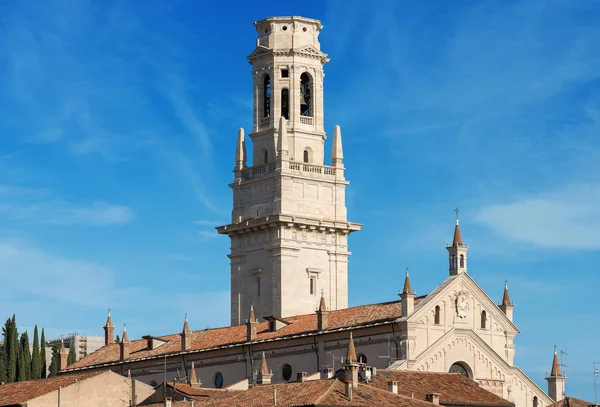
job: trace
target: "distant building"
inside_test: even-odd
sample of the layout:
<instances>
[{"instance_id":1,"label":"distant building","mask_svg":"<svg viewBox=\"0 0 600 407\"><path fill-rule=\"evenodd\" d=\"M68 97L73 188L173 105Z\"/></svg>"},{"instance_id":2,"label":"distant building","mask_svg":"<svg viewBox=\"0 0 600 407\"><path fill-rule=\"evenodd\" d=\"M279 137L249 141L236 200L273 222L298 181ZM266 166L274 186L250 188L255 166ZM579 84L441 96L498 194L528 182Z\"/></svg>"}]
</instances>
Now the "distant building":
<instances>
[{"instance_id":1,"label":"distant building","mask_svg":"<svg viewBox=\"0 0 600 407\"><path fill-rule=\"evenodd\" d=\"M56 344L60 344L62 339L64 346L69 350L71 346L75 346L76 350L76 360L79 360L99 349L105 345L105 337L95 336L81 335L76 332L75 333L71 333L61 338L46 341L46 364L48 371L52 360L52 347Z\"/></svg>"}]
</instances>

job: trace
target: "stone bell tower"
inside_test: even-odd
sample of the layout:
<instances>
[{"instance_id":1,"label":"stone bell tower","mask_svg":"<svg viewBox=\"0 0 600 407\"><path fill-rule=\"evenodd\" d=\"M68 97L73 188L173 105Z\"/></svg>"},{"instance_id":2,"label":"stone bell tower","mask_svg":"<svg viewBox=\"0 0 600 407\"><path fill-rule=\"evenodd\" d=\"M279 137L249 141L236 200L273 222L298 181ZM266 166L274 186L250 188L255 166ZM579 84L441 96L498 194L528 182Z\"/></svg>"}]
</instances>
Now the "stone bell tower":
<instances>
[{"instance_id":1,"label":"stone bell tower","mask_svg":"<svg viewBox=\"0 0 600 407\"><path fill-rule=\"evenodd\" d=\"M327 55L321 52L318 36L322 26L320 21L301 17L273 17L254 23L258 36L255 50L247 57L252 67L254 101L252 134L252 165L247 164L246 141L243 129L239 129L233 183L233 207L231 223L217 228L219 233L228 235L231 240L231 325L242 324L252 305L259 320L265 316L285 317L293 315L313 313L318 307L322 291L329 310L345 308L348 303L348 234L361 228L361 224L347 222L345 200L346 181L344 175L342 140L339 126L335 126L332 150L331 165L325 165L324 143L326 139L323 117L323 65L328 62Z\"/></svg>"}]
</instances>

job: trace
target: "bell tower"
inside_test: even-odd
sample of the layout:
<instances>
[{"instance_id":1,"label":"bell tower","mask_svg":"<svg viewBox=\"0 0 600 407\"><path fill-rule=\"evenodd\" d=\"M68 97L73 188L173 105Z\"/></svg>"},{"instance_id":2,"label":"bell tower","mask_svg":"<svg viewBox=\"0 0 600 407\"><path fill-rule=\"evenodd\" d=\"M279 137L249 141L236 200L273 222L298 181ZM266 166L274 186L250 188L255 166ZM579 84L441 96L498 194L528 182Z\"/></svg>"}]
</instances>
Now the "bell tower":
<instances>
[{"instance_id":1,"label":"bell tower","mask_svg":"<svg viewBox=\"0 0 600 407\"><path fill-rule=\"evenodd\" d=\"M346 182L344 175L342 142L340 126L335 126L330 165L325 165L324 143L326 139L323 117L323 65L328 62L327 55L321 52L318 37L323 25L317 20L295 17L273 17L254 23L258 36L255 50L247 57L252 66L254 107L252 132L249 136L252 142L252 166L247 164L246 139L242 128L238 133L233 184L233 206L231 223L216 229L231 238L231 325L242 324L252 305L259 320L266 316L284 317L312 313L318 308L322 291L328 310L346 308L348 304L348 235L362 226L347 221L345 199Z\"/></svg>"}]
</instances>

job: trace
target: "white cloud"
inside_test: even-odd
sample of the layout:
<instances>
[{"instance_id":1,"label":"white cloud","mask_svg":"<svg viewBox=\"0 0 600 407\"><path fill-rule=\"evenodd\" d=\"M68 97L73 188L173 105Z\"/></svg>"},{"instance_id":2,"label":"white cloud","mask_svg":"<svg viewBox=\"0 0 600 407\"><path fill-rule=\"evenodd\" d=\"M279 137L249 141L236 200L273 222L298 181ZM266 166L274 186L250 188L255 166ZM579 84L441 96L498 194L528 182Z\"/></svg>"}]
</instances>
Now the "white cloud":
<instances>
[{"instance_id":1,"label":"white cloud","mask_svg":"<svg viewBox=\"0 0 600 407\"><path fill-rule=\"evenodd\" d=\"M130 208L101 201L97 201L90 204L78 205L67 201L57 196L50 191L42 189L23 188L8 186L0 186L0 217L17 221L28 221L45 224L60 225L86 225L97 226L123 224L130 222L136 214Z\"/></svg>"},{"instance_id":2,"label":"white cloud","mask_svg":"<svg viewBox=\"0 0 600 407\"><path fill-rule=\"evenodd\" d=\"M509 203L491 205L481 209L476 216L477 220L507 237L514 240L545 248L565 248L587 250L595 250L600 249L600 184L574 184L543 194L521 198Z\"/></svg>"}]
</instances>

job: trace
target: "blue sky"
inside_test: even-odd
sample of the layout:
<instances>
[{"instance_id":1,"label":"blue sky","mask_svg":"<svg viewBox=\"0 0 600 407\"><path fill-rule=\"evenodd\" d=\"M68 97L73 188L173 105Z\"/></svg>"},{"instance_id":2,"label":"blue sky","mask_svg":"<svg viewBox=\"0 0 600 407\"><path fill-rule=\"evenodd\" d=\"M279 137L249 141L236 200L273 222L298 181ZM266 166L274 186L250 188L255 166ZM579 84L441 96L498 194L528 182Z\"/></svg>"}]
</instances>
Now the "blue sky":
<instances>
[{"instance_id":1,"label":"blue sky","mask_svg":"<svg viewBox=\"0 0 600 407\"><path fill-rule=\"evenodd\" d=\"M320 19L325 25L320 37L323 51L329 54L325 82L326 129L331 134L336 123L342 127L347 171L349 219L366 225L351 237L350 304L354 305L395 299L407 265L417 294L427 293L447 276L445 244L452 238L455 205L460 207L463 236L470 246L469 272L494 299L500 301L505 278L516 306L514 319L522 332L517 338L516 363L545 389L544 373L550 369L553 344L566 351L567 393L593 400L592 362L600 359L597 290L600 285L600 57L600 3L592 0L364 2L344 0L323 2L237 1L4 1L0 5L0 173L0 319L16 312L21 330L42 324L50 337L73 331L99 335L109 306L117 326L126 321L130 337L179 331L186 312L193 329L226 325L229 320L228 238L218 235L212 227L228 222L232 200L230 192L237 128L251 129L251 76L246 57L255 47L254 21L273 15L300 15Z\"/></svg>"}]
</instances>

